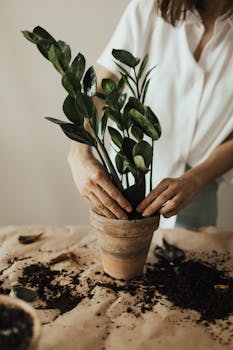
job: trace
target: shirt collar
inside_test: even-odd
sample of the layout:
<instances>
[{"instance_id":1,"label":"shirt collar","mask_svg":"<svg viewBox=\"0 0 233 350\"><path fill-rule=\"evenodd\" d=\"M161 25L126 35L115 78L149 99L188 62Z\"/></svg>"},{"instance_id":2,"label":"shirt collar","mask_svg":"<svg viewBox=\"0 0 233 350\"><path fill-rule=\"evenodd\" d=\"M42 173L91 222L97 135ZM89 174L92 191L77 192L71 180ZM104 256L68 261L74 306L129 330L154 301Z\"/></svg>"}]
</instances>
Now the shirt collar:
<instances>
[{"instance_id":1,"label":"shirt collar","mask_svg":"<svg viewBox=\"0 0 233 350\"><path fill-rule=\"evenodd\" d=\"M231 26L232 29L233 27L233 14L227 19L229 23Z\"/></svg>"},{"instance_id":2,"label":"shirt collar","mask_svg":"<svg viewBox=\"0 0 233 350\"><path fill-rule=\"evenodd\" d=\"M186 20L184 21L187 23L196 24L200 26L203 25L201 17L198 11L196 10L192 11L188 11ZM217 22L223 21L224 23L225 21L228 22L230 25L232 29L233 27L233 14L229 17L224 20L224 17L227 15L225 14L217 18Z\"/></svg>"}]
</instances>

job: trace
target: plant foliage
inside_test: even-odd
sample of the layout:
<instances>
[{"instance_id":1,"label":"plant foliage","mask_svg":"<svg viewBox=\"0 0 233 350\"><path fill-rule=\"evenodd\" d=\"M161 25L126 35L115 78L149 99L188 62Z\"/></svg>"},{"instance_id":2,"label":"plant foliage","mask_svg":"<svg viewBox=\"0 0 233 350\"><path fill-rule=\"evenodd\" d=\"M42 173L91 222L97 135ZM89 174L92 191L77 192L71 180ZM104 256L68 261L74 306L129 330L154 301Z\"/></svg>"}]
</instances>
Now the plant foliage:
<instances>
[{"instance_id":1,"label":"plant foliage","mask_svg":"<svg viewBox=\"0 0 233 350\"><path fill-rule=\"evenodd\" d=\"M145 101L150 82L150 75L154 68L147 69L149 58L147 53L143 59L136 57L128 51L113 49L112 54L119 69L121 78L117 83L111 79L103 79L101 83L102 91L97 91L97 80L95 70L93 66L86 68L86 59L80 52L72 61L70 46L63 41L57 40L43 28L38 26L31 31L22 31L25 38L36 45L41 54L47 59L62 76L61 81L64 88L68 94L63 103L63 111L68 121L63 121L56 118L45 118L49 121L59 125L66 136L73 140L92 146L96 149L105 168L108 172L113 182L135 208L145 198L146 184L146 173L150 174L150 190L152 188L154 143L161 137L161 127L158 119L150 107L145 105ZM111 160L105 147L105 137L107 130L116 150L115 165ZM104 105L100 116L95 105L96 98L100 98ZM133 175L134 181L133 185L129 184L129 173ZM138 214L134 211L129 218L136 218ZM114 121L115 126L108 126L109 120ZM88 131L84 126L88 124ZM126 186L122 185L126 182Z\"/></svg>"}]
</instances>

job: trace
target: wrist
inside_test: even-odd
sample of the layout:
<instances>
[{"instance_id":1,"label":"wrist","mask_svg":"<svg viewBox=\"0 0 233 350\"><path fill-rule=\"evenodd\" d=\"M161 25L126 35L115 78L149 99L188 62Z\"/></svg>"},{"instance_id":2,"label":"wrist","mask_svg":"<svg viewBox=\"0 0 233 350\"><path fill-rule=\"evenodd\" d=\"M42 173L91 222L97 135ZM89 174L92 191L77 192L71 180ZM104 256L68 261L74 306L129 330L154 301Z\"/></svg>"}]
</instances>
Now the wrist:
<instances>
[{"instance_id":1,"label":"wrist","mask_svg":"<svg viewBox=\"0 0 233 350\"><path fill-rule=\"evenodd\" d=\"M189 170L182 175L181 178L182 179L190 181L193 185L196 193L200 192L208 183L210 180L208 174L208 168L203 164L198 166L197 166Z\"/></svg>"},{"instance_id":2,"label":"wrist","mask_svg":"<svg viewBox=\"0 0 233 350\"><path fill-rule=\"evenodd\" d=\"M88 160L89 159L93 158L92 148L89 146L88 145L79 143L75 141L72 141L70 145L70 148L68 156L68 160L73 159L75 159L75 161L79 161L83 162Z\"/></svg>"}]
</instances>

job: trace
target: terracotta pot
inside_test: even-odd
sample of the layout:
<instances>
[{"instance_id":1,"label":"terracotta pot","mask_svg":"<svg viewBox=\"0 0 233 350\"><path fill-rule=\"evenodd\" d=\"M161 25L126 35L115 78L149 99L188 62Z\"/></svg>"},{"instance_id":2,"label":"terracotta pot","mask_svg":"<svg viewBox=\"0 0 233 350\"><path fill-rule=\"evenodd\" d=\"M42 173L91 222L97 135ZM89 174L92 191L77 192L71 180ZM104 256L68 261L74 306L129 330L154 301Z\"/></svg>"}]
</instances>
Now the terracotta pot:
<instances>
[{"instance_id":1,"label":"terracotta pot","mask_svg":"<svg viewBox=\"0 0 233 350\"><path fill-rule=\"evenodd\" d=\"M33 322L33 326L31 342L30 343L26 350L36 350L38 347L39 340L41 332L41 327L40 322L33 307L32 308L29 304L22 300L15 297L11 297L3 295L0 295L0 304L3 304L9 307L18 308L22 309L24 312L30 316Z\"/></svg>"},{"instance_id":2,"label":"terracotta pot","mask_svg":"<svg viewBox=\"0 0 233 350\"><path fill-rule=\"evenodd\" d=\"M133 278L142 274L154 231L159 227L159 215L153 217L137 220L123 220L109 219L92 212L91 213L91 224L94 230L98 240L103 267L104 271L111 276L117 279L123 279L127 280Z\"/></svg>"}]
</instances>

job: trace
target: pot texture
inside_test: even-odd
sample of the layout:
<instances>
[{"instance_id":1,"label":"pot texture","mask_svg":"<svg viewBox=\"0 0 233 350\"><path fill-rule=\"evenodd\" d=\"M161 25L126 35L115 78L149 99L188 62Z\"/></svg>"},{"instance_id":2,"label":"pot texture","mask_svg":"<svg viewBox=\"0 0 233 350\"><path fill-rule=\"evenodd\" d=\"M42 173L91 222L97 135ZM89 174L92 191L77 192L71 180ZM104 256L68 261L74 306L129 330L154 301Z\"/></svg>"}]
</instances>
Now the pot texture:
<instances>
[{"instance_id":1,"label":"pot texture","mask_svg":"<svg viewBox=\"0 0 233 350\"><path fill-rule=\"evenodd\" d=\"M91 213L91 224L98 240L103 267L104 271L111 276L117 279L123 279L127 280L133 278L142 274L154 231L159 227L159 215L156 216L138 220L123 220L109 219L92 212Z\"/></svg>"},{"instance_id":2,"label":"pot texture","mask_svg":"<svg viewBox=\"0 0 233 350\"><path fill-rule=\"evenodd\" d=\"M33 333L32 335L31 342L26 350L37 350L41 332L41 327L40 322L33 307L32 308L29 304L22 300L15 297L11 297L3 295L0 295L0 304L4 304L6 306L10 307L19 308L21 309L32 318L33 324Z\"/></svg>"}]
</instances>

